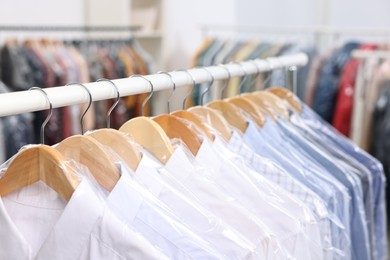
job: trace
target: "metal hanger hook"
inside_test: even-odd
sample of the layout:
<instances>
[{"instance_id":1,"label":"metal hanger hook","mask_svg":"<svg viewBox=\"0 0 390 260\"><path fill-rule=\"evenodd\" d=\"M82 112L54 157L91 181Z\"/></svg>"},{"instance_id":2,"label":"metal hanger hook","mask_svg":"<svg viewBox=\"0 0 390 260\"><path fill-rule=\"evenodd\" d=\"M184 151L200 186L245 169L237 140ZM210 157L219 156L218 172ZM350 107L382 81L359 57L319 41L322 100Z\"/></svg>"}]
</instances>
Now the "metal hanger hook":
<instances>
[{"instance_id":1,"label":"metal hanger hook","mask_svg":"<svg viewBox=\"0 0 390 260\"><path fill-rule=\"evenodd\" d=\"M208 86L203 92L202 94L201 92L200 101L200 105L202 105L203 107L204 102L203 102L205 94L208 92L209 92L210 89L213 84L215 79L212 73L205 67L204 67L200 69L204 69L207 73L209 73L211 80Z\"/></svg>"},{"instance_id":2,"label":"metal hanger hook","mask_svg":"<svg viewBox=\"0 0 390 260\"><path fill-rule=\"evenodd\" d=\"M49 104L49 113L44 121L41 126L40 133L41 144L45 144L44 141L44 131L46 126L52 115L53 109L52 103L48 96L47 92L41 88L39 87L32 87L28 90L38 90L45 94L44 95L46 99Z\"/></svg>"},{"instance_id":3,"label":"metal hanger hook","mask_svg":"<svg viewBox=\"0 0 390 260\"><path fill-rule=\"evenodd\" d=\"M145 77L141 75L135 74L136 75L131 75L130 78L139 77L145 80L150 84L151 90L150 94L147 97L143 102L142 105L142 116L144 116L145 112L144 114L144 109L146 104L151 98L154 93L154 88L153 84L150 80Z\"/></svg>"},{"instance_id":4,"label":"metal hanger hook","mask_svg":"<svg viewBox=\"0 0 390 260\"><path fill-rule=\"evenodd\" d=\"M83 113L80 119L81 133L83 136L84 132L84 126L83 124L84 118L86 114L90 108L92 104L92 97L91 93L88 88L84 85L80 83L70 83L65 86L77 85L83 88L87 93L89 97L89 103L87 107Z\"/></svg>"},{"instance_id":5,"label":"metal hanger hook","mask_svg":"<svg viewBox=\"0 0 390 260\"><path fill-rule=\"evenodd\" d=\"M233 64L239 65L244 74L243 78L240 83L238 89L239 87L239 94L241 94L241 91L244 84L247 78L248 74L248 73L245 69L243 64L239 62L233 62Z\"/></svg>"},{"instance_id":6,"label":"metal hanger hook","mask_svg":"<svg viewBox=\"0 0 390 260\"><path fill-rule=\"evenodd\" d=\"M194 88L196 84L196 81L192 74L187 70L175 70L178 71L184 72L189 75L192 80L193 83L192 86L191 90L186 94L183 100L183 104L182 109L185 110L186 106L186 102L188 98L193 92Z\"/></svg>"},{"instance_id":7,"label":"metal hanger hook","mask_svg":"<svg viewBox=\"0 0 390 260\"><path fill-rule=\"evenodd\" d=\"M250 83L251 87L251 91L253 92L254 91L254 87L258 77L260 74L260 69L258 65L254 60L250 60L249 62L253 64L255 66L256 70L256 72L254 80Z\"/></svg>"},{"instance_id":8,"label":"metal hanger hook","mask_svg":"<svg viewBox=\"0 0 390 260\"><path fill-rule=\"evenodd\" d=\"M119 90L115 83L111 80L104 78L100 78L102 79L98 79L97 82L107 82L111 84L114 88L116 91L116 100L112 106L110 108L107 113L107 128L110 128L110 116L112 112L118 104L120 99L120 95Z\"/></svg>"},{"instance_id":9,"label":"metal hanger hook","mask_svg":"<svg viewBox=\"0 0 390 260\"><path fill-rule=\"evenodd\" d=\"M228 85L231 78L231 74L229 70L222 64L218 64L219 67L223 68L226 72L228 76L228 78L225 83L221 90L220 98L223 99L223 94Z\"/></svg>"},{"instance_id":10,"label":"metal hanger hook","mask_svg":"<svg viewBox=\"0 0 390 260\"><path fill-rule=\"evenodd\" d=\"M270 69L269 71L270 71L266 78L263 82L262 87L262 89L265 89L266 84L271 81L272 77L272 74L274 69L274 65L272 64L272 60L270 58L266 58L265 60L268 64Z\"/></svg>"},{"instance_id":11,"label":"metal hanger hook","mask_svg":"<svg viewBox=\"0 0 390 260\"><path fill-rule=\"evenodd\" d=\"M176 83L173 78L171 74L167 72L161 71L157 73L160 74L164 74L168 76L169 76L170 79L172 83L172 90L169 97L167 102L168 110L168 115L171 111L171 107L170 106L171 100L176 89Z\"/></svg>"}]
</instances>

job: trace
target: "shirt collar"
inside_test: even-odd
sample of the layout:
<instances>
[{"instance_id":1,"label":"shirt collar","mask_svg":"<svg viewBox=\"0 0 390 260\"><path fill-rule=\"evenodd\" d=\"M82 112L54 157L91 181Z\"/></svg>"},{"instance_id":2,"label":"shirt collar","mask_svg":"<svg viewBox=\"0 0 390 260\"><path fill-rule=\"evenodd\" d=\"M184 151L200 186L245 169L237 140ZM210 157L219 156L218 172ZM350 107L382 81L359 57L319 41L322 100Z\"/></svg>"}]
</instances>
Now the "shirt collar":
<instances>
[{"instance_id":1,"label":"shirt collar","mask_svg":"<svg viewBox=\"0 0 390 260\"><path fill-rule=\"evenodd\" d=\"M232 133L232 135L228 143L228 146L231 147L238 147L242 144L243 144L242 136L240 136L240 135L237 131L233 130Z\"/></svg>"},{"instance_id":2,"label":"shirt collar","mask_svg":"<svg viewBox=\"0 0 390 260\"><path fill-rule=\"evenodd\" d=\"M36 258L44 258L61 259L65 256L70 259L77 259L88 238L92 232L97 220L103 213L104 208L102 202L96 195L86 178L82 178L82 180L73 194L71 198L65 207L63 212L39 250L37 254ZM7 213L2 200L0 200L0 224L2 232L9 231L13 233L2 233L5 234L12 234L6 239L6 243L2 242L0 245L0 252L7 252L8 259L19 259L21 254L27 253L28 247L25 240L20 233ZM18 248L14 252L10 252L10 248ZM82 211L82 215L77 213ZM52 248L56 248L55 252Z\"/></svg>"},{"instance_id":3,"label":"shirt collar","mask_svg":"<svg viewBox=\"0 0 390 260\"><path fill-rule=\"evenodd\" d=\"M38 254L49 255L53 252L53 248L56 248L57 255L54 259L61 259L64 255L68 258L78 258L85 243L92 232L97 220L102 216L104 207L102 202L96 195L86 178L79 184L79 185L65 208L63 213L46 241ZM58 245L59 241L63 241L60 246ZM74 214L78 212L82 212L82 214Z\"/></svg>"},{"instance_id":4,"label":"shirt collar","mask_svg":"<svg viewBox=\"0 0 390 260\"><path fill-rule=\"evenodd\" d=\"M248 126L243 136L243 141L249 146L253 149L260 149L264 146L264 142L261 141L261 137L258 130L256 126L252 121L248 121Z\"/></svg>"},{"instance_id":5,"label":"shirt collar","mask_svg":"<svg viewBox=\"0 0 390 260\"><path fill-rule=\"evenodd\" d=\"M131 188L132 178L131 180L130 172L125 165L120 164L121 176L113 189L108 196L106 201L107 205L123 223L131 223L135 219L136 215L142 204L143 198Z\"/></svg>"},{"instance_id":6,"label":"shirt collar","mask_svg":"<svg viewBox=\"0 0 390 260\"><path fill-rule=\"evenodd\" d=\"M194 169L194 165L193 164L190 160L190 156L186 154L188 154L182 146L182 144L178 145L168 161L165 165L165 169L176 178L180 179L181 181L185 181L189 176Z\"/></svg>"},{"instance_id":7,"label":"shirt collar","mask_svg":"<svg viewBox=\"0 0 390 260\"><path fill-rule=\"evenodd\" d=\"M213 148L213 146L208 140L204 140L195 158L196 158L196 162L197 162L202 166L206 168L215 170L217 173L221 166L221 161ZM215 142L221 142L217 136L216 137L214 141Z\"/></svg>"},{"instance_id":8,"label":"shirt collar","mask_svg":"<svg viewBox=\"0 0 390 260\"><path fill-rule=\"evenodd\" d=\"M282 136L281 138L281 133L279 127L277 123L271 120L267 120L267 121L261 129L260 131L261 131L262 136L266 138L268 140L272 140L273 144L278 144L278 145L283 143ZM280 120L284 120L281 118L277 119Z\"/></svg>"},{"instance_id":9,"label":"shirt collar","mask_svg":"<svg viewBox=\"0 0 390 260\"><path fill-rule=\"evenodd\" d=\"M163 167L162 164L149 153L146 151L142 151L142 157L140 162L136 170L133 175L137 180L137 182L141 182L143 186L147 188L150 192L156 196L158 196L163 188L160 180L159 179L159 170Z\"/></svg>"}]
</instances>

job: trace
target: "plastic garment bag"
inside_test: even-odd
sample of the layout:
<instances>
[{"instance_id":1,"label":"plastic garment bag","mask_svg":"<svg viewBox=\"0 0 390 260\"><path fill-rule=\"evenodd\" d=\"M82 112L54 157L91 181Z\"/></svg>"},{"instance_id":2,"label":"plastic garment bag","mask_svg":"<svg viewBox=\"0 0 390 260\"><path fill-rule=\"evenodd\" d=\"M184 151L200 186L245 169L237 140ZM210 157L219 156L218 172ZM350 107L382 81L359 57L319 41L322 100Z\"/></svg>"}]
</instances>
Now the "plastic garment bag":
<instances>
[{"instance_id":1,"label":"plastic garment bag","mask_svg":"<svg viewBox=\"0 0 390 260\"><path fill-rule=\"evenodd\" d=\"M80 182L69 201L67 202L57 193L42 181L37 182L1 198L0 203L0 224L3 237L0 247L0 259L128 259L132 258L141 259L169 259L153 246L141 235L120 222L105 206L103 195L98 192L99 189L87 169L72 161L64 161L63 165L70 167L80 176ZM7 161L0 168L3 173L9 165Z\"/></svg>"},{"instance_id":2,"label":"plastic garment bag","mask_svg":"<svg viewBox=\"0 0 390 260\"><path fill-rule=\"evenodd\" d=\"M225 222L225 216L217 216L205 208L184 188L178 183L172 183L169 179L171 174L164 169L163 165L150 155L147 151L143 151L143 157L136 171L132 175L133 179L156 197L168 209L180 218L181 223L200 236L209 243L226 258L233 259L255 259L259 257L264 257L264 255L259 255L259 251L256 247L254 241L247 238ZM282 257L270 259L282 259Z\"/></svg>"},{"instance_id":3,"label":"plastic garment bag","mask_svg":"<svg viewBox=\"0 0 390 260\"><path fill-rule=\"evenodd\" d=\"M305 155L300 153L300 147L295 147L289 142L284 142L278 130L272 127L271 121L267 120L266 124L260 130L250 121L247 131L243 134L243 140L253 150L258 154L274 160L288 172L292 176L311 189L323 199L327 203L327 207L332 214L331 230L334 252L340 259L347 257L350 253L350 234L349 225L350 221L349 206L349 202L350 198L345 187L337 180L325 172L325 170L315 164ZM266 133L272 134L267 138ZM281 147L284 149L279 149L275 147Z\"/></svg>"},{"instance_id":4,"label":"plastic garment bag","mask_svg":"<svg viewBox=\"0 0 390 260\"><path fill-rule=\"evenodd\" d=\"M375 199L374 208L375 236L377 240L375 244L378 254L378 259L387 259L388 252L387 251L387 246L386 221L385 198L385 184L386 182L382 166L379 161L361 149L339 133L331 126L322 119L303 103L303 112L296 119L298 119L312 129L321 134L322 139L330 145L351 156L364 165L370 172L373 178L374 194L374 201ZM297 125L294 117L292 123Z\"/></svg>"}]
</instances>

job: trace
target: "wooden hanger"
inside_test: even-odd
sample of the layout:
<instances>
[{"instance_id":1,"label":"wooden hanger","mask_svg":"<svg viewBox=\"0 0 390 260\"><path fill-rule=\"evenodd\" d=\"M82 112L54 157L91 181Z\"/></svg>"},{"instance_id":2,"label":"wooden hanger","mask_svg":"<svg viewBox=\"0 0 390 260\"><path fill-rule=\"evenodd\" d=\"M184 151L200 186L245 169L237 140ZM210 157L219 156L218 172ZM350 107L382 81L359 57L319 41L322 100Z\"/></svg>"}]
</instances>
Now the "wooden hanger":
<instances>
[{"instance_id":1,"label":"wooden hanger","mask_svg":"<svg viewBox=\"0 0 390 260\"><path fill-rule=\"evenodd\" d=\"M114 129L110 129L106 128L107 129L101 129L88 133L88 136L90 136L96 140L101 144L106 145L114 150L126 163L134 172L136 170L141 159L141 154L131 142L130 138L124 133Z\"/></svg>"},{"instance_id":2,"label":"wooden hanger","mask_svg":"<svg viewBox=\"0 0 390 260\"><path fill-rule=\"evenodd\" d=\"M197 106L189 108L186 110L197 115L205 122L213 127L221 137L227 141L230 140L232 133L229 127L228 123L218 111L210 108L208 107Z\"/></svg>"},{"instance_id":3,"label":"wooden hanger","mask_svg":"<svg viewBox=\"0 0 390 260\"><path fill-rule=\"evenodd\" d=\"M162 114L153 118L153 121L157 122L161 127L170 139L177 138L181 139L187 146L193 155L195 156L200 148L202 142L197 134L189 127L184 123L184 119L177 117L173 115L166 114Z\"/></svg>"},{"instance_id":4,"label":"wooden hanger","mask_svg":"<svg viewBox=\"0 0 390 260\"><path fill-rule=\"evenodd\" d=\"M119 131L130 134L138 144L142 146L154 155L158 159L165 164L169 159L173 153L174 149L171 143L169 138L159 124L153 121L151 118L143 117L137 117L130 120L120 127Z\"/></svg>"},{"instance_id":5,"label":"wooden hanger","mask_svg":"<svg viewBox=\"0 0 390 260\"><path fill-rule=\"evenodd\" d=\"M81 135L76 135L67 138L59 143L55 148L55 149L59 151L66 157L74 160L86 166L99 184L104 188L109 191L113 189L120 177L120 173L114 162L113 158L105 149L105 147L92 137ZM82 132L84 134L83 120L85 116L92 104L92 96L87 87L79 83L70 83L69 85L78 85L86 91L89 97L89 102L87 108L83 113L80 120Z\"/></svg>"},{"instance_id":6,"label":"wooden hanger","mask_svg":"<svg viewBox=\"0 0 390 260\"><path fill-rule=\"evenodd\" d=\"M42 145L32 146L20 151L13 159L0 181L0 195L5 196L22 188L41 180L63 197L67 201L69 201L80 181L76 173L64 162L64 158L58 151L51 147L44 145L44 132L46 124L50 120L52 113L52 104L45 90L38 87L33 87L28 90L37 90L41 91L49 104L49 112L47 117L41 125L41 141Z\"/></svg>"},{"instance_id":7,"label":"wooden hanger","mask_svg":"<svg viewBox=\"0 0 390 260\"><path fill-rule=\"evenodd\" d=\"M247 113L256 124L261 127L264 125L265 121L264 117L261 113L260 111L252 101L239 96L238 97L234 97L227 100L230 103L234 104Z\"/></svg>"},{"instance_id":8,"label":"wooden hanger","mask_svg":"<svg viewBox=\"0 0 390 260\"><path fill-rule=\"evenodd\" d=\"M180 110L170 113L173 115L178 117L183 118L193 123L200 129L201 129L203 134L211 141L215 140L214 139L214 137L211 132L207 125L201 120L199 116L195 114L185 110Z\"/></svg>"},{"instance_id":9,"label":"wooden hanger","mask_svg":"<svg viewBox=\"0 0 390 260\"><path fill-rule=\"evenodd\" d=\"M218 100L219 101L214 101L206 105L209 107L217 110L220 111L229 124L233 126L239 130L244 134L248 126L247 122L245 118L241 113L241 112L238 107L226 101Z\"/></svg>"},{"instance_id":10,"label":"wooden hanger","mask_svg":"<svg viewBox=\"0 0 390 260\"><path fill-rule=\"evenodd\" d=\"M46 145L37 145L25 149L19 152L13 160L0 180L0 196L5 196L11 193L38 181L42 181L45 183L68 202L80 182L79 178L72 168L67 165L63 156L58 151L51 147Z\"/></svg>"},{"instance_id":11,"label":"wooden hanger","mask_svg":"<svg viewBox=\"0 0 390 260\"><path fill-rule=\"evenodd\" d=\"M284 102L278 97L270 92L264 91L257 91L252 94L260 97L265 100L271 104L272 108L281 116L286 120L289 120L289 114L288 109Z\"/></svg>"},{"instance_id":12,"label":"wooden hanger","mask_svg":"<svg viewBox=\"0 0 390 260\"><path fill-rule=\"evenodd\" d=\"M274 110L270 103L258 96L254 95L251 93L245 93L240 96L251 101L263 112L269 116L275 121L277 121L278 116L276 112Z\"/></svg>"},{"instance_id":13,"label":"wooden hanger","mask_svg":"<svg viewBox=\"0 0 390 260\"><path fill-rule=\"evenodd\" d=\"M120 100L120 96L119 89L113 81L104 78L96 80L99 82L106 82L112 85L116 92L116 99L114 103L110 108L107 113L107 129L100 129L89 133L88 135L95 139L102 144L106 145L113 149L126 163L134 172L136 170L141 159L141 154L131 142L130 138L124 133L114 129L110 129L110 117L111 113L119 102Z\"/></svg>"},{"instance_id":14,"label":"wooden hanger","mask_svg":"<svg viewBox=\"0 0 390 260\"><path fill-rule=\"evenodd\" d=\"M113 158L105 149L103 145L93 138L89 136L80 135L76 135L67 138L59 143L54 149L58 150L65 158L74 160L86 166L99 184L108 191L112 190L120 177L120 173L114 162Z\"/></svg>"},{"instance_id":15,"label":"wooden hanger","mask_svg":"<svg viewBox=\"0 0 390 260\"><path fill-rule=\"evenodd\" d=\"M298 97L292 92L289 89L281 87L271 87L266 90L285 100L289 103L292 109L297 113L301 113L302 111L302 106L300 101Z\"/></svg>"}]
</instances>

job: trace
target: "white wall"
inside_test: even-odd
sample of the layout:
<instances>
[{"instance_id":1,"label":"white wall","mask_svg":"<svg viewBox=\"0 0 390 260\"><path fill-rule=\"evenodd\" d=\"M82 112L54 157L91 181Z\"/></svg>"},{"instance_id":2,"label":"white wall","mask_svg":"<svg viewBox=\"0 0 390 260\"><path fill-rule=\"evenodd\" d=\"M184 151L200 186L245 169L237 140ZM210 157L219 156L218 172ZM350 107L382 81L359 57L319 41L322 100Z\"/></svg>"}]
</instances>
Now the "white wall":
<instances>
[{"instance_id":1,"label":"white wall","mask_svg":"<svg viewBox=\"0 0 390 260\"><path fill-rule=\"evenodd\" d=\"M19 24L24 25L28 24L37 25L79 25L84 23L84 1L76 0L36 0L32 1L26 0L2 0L0 3L0 25L17 25Z\"/></svg>"},{"instance_id":2,"label":"white wall","mask_svg":"<svg viewBox=\"0 0 390 260\"><path fill-rule=\"evenodd\" d=\"M293 26L316 25L321 24L323 19L323 12L321 12L321 1L315 0L293 0L295 1L287 0L241 0L237 1L238 9L237 7L238 24L242 25L259 26Z\"/></svg>"},{"instance_id":3,"label":"white wall","mask_svg":"<svg viewBox=\"0 0 390 260\"><path fill-rule=\"evenodd\" d=\"M171 69L188 68L190 65L190 59L194 52L200 45L203 38L200 26L204 24L229 24L233 25L237 23L237 14L236 5L238 1L234 0L198 0L194 1L182 0L166 0L164 17L165 21L165 43L167 47L165 53L167 69Z\"/></svg>"},{"instance_id":4,"label":"white wall","mask_svg":"<svg viewBox=\"0 0 390 260\"><path fill-rule=\"evenodd\" d=\"M329 21L331 26L356 27L390 27L390 1L386 0L372 0L368 1L364 0L345 0L341 1L335 0L328 0L331 6L330 21Z\"/></svg>"},{"instance_id":5,"label":"white wall","mask_svg":"<svg viewBox=\"0 0 390 260\"><path fill-rule=\"evenodd\" d=\"M218 23L234 25L237 21L236 0L198 0L194 1L182 0L161 0L165 2L163 14L164 32L164 49L163 58L165 65L165 71L190 68L191 66L191 59L194 53L200 46L204 38L201 29L201 25L206 24L213 24ZM170 90L158 92L154 94L154 111L167 112L167 100L170 94ZM171 106L174 110L181 109L183 98L189 89L181 88L176 90L172 100ZM223 6L223 11L220 10Z\"/></svg>"}]
</instances>

